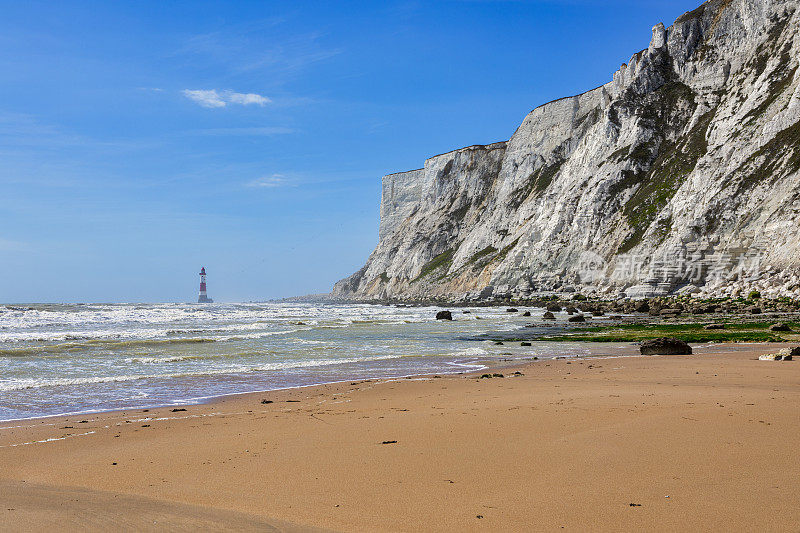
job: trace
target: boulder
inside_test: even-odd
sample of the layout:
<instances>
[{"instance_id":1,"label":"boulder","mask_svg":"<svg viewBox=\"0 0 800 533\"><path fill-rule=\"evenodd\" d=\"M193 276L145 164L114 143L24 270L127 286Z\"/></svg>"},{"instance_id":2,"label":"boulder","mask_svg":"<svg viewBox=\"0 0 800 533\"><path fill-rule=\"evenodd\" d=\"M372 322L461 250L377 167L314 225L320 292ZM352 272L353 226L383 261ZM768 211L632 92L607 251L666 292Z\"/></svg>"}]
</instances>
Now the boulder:
<instances>
[{"instance_id":1,"label":"boulder","mask_svg":"<svg viewBox=\"0 0 800 533\"><path fill-rule=\"evenodd\" d=\"M783 323L778 323L771 325L769 328L770 331L779 332L791 332L792 330L789 326Z\"/></svg>"},{"instance_id":2,"label":"boulder","mask_svg":"<svg viewBox=\"0 0 800 533\"><path fill-rule=\"evenodd\" d=\"M780 352L784 357L789 356L789 357L796 356L800 356L800 347L789 347L781 350Z\"/></svg>"},{"instance_id":3,"label":"boulder","mask_svg":"<svg viewBox=\"0 0 800 533\"><path fill-rule=\"evenodd\" d=\"M542 318L548 320L555 320L555 318L554 314L548 311L543 314Z\"/></svg>"},{"instance_id":4,"label":"boulder","mask_svg":"<svg viewBox=\"0 0 800 533\"><path fill-rule=\"evenodd\" d=\"M646 341L641 344L639 352L643 355L692 355L692 350L688 343L674 338L668 338L664 337Z\"/></svg>"},{"instance_id":5,"label":"boulder","mask_svg":"<svg viewBox=\"0 0 800 533\"><path fill-rule=\"evenodd\" d=\"M682 310L677 308L667 308L665 309L661 309L660 311L660 315L662 316L675 315L680 315L682 312Z\"/></svg>"},{"instance_id":6,"label":"boulder","mask_svg":"<svg viewBox=\"0 0 800 533\"><path fill-rule=\"evenodd\" d=\"M585 322L586 320L584 316L582 315L576 315L568 318L568 322L579 323Z\"/></svg>"},{"instance_id":7,"label":"boulder","mask_svg":"<svg viewBox=\"0 0 800 533\"><path fill-rule=\"evenodd\" d=\"M650 309L649 303L646 301L642 301L635 306L634 311L640 313L649 313Z\"/></svg>"},{"instance_id":8,"label":"boulder","mask_svg":"<svg viewBox=\"0 0 800 533\"><path fill-rule=\"evenodd\" d=\"M766 354L759 356L759 360L766 361L779 361L783 359L783 356L779 354Z\"/></svg>"},{"instance_id":9,"label":"boulder","mask_svg":"<svg viewBox=\"0 0 800 533\"><path fill-rule=\"evenodd\" d=\"M526 311L522 313L522 316L526 317L530 317L531 315L530 311Z\"/></svg>"},{"instance_id":10,"label":"boulder","mask_svg":"<svg viewBox=\"0 0 800 533\"><path fill-rule=\"evenodd\" d=\"M578 310L574 307L570 306L565 308L565 312L570 315L572 315L578 312Z\"/></svg>"},{"instance_id":11,"label":"boulder","mask_svg":"<svg viewBox=\"0 0 800 533\"><path fill-rule=\"evenodd\" d=\"M756 306L752 306L747 309L747 312L751 314L760 314L762 313L762 309L761 308Z\"/></svg>"},{"instance_id":12,"label":"boulder","mask_svg":"<svg viewBox=\"0 0 800 533\"><path fill-rule=\"evenodd\" d=\"M436 315L436 319L439 320L453 320L451 311L444 310L446 311L439 311Z\"/></svg>"},{"instance_id":13,"label":"boulder","mask_svg":"<svg viewBox=\"0 0 800 533\"><path fill-rule=\"evenodd\" d=\"M548 304L546 308L547 311L554 312L560 312L562 309L560 305L556 304Z\"/></svg>"}]
</instances>

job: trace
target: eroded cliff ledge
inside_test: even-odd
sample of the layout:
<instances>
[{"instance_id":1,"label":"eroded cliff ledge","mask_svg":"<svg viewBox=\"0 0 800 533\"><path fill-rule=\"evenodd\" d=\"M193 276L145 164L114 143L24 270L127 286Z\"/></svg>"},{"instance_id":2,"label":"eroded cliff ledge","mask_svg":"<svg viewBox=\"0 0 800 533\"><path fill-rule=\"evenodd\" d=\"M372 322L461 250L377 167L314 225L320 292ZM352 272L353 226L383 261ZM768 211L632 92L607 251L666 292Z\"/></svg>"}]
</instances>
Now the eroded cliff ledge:
<instances>
[{"instance_id":1,"label":"eroded cliff ledge","mask_svg":"<svg viewBox=\"0 0 800 533\"><path fill-rule=\"evenodd\" d=\"M332 295L352 299L474 298L496 296L527 296L554 291L646 296L682 291L723 296L758 288L764 295L800 297L800 78L797 73L800 48L798 3L791 0L712 0L679 18L672 27L655 26L649 48L637 53L615 73L608 84L583 94L551 102L532 111L508 142L465 148L427 159L423 169L383 177L379 242L363 269L336 284Z\"/></svg>"}]
</instances>

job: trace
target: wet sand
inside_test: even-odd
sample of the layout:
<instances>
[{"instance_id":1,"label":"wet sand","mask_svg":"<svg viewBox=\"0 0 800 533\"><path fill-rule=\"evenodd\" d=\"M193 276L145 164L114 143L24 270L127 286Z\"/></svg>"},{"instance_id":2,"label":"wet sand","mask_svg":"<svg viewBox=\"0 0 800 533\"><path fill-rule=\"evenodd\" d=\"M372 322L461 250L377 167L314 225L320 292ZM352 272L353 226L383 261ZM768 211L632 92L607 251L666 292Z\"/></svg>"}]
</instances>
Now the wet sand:
<instances>
[{"instance_id":1,"label":"wet sand","mask_svg":"<svg viewBox=\"0 0 800 533\"><path fill-rule=\"evenodd\" d=\"M305 526L344 531L585 530L676 529L797 531L800 518L798 438L800 434L800 362L757 362L757 355L777 351L773 345L699 347L695 356L537 361L514 370L502 369L505 378L477 379L475 375L350 383L238 396L176 412L168 408L65 417L0 424L0 529L18 531L50 529L82 530L304 530Z\"/></svg>"}]
</instances>

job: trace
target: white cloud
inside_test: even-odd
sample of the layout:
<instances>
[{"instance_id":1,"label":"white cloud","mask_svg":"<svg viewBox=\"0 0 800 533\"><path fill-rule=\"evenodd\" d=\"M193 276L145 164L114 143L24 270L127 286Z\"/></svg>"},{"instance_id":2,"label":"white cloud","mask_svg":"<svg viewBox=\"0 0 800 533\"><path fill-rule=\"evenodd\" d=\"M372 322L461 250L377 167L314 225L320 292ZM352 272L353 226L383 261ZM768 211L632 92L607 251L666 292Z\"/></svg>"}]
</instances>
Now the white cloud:
<instances>
[{"instance_id":1,"label":"white cloud","mask_svg":"<svg viewBox=\"0 0 800 533\"><path fill-rule=\"evenodd\" d=\"M186 97L204 107L213 108L225 107L227 104L216 90L192 90L186 89L182 91Z\"/></svg>"},{"instance_id":2,"label":"white cloud","mask_svg":"<svg viewBox=\"0 0 800 533\"><path fill-rule=\"evenodd\" d=\"M230 103L245 105L256 105L263 106L271 101L270 99L261 95L253 93L239 93L231 92L226 94Z\"/></svg>"},{"instance_id":3,"label":"white cloud","mask_svg":"<svg viewBox=\"0 0 800 533\"><path fill-rule=\"evenodd\" d=\"M274 174L272 175L259 178L252 181L247 184L248 187L267 188L275 188L289 186L294 186L294 183L290 179L283 175L279 174Z\"/></svg>"},{"instance_id":4,"label":"white cloud","mask_svg":"<svg viewBox=\"0 0 800 533\"><path fill-rule=\"evenodd\" d=\"M209 108L220 108L225 107L229 104L244 105L254 105L263 106L271 102L270 98L254 93L240 93L228 90L220 91L213 89L207 90L197 89L193 90L189 89L182 90L183 95L201 106Z\"/></svg>"}]
</instances>

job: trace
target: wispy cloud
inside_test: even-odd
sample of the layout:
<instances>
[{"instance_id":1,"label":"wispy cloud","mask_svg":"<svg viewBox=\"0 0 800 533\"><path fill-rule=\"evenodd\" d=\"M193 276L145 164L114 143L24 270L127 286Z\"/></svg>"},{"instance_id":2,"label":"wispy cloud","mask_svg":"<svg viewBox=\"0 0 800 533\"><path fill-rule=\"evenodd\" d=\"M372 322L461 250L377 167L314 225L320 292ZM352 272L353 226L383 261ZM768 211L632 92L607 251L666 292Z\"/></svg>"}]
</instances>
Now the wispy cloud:
<instances>
[{"instance_id":1,"label":"wispy cloud","mask_svg":"<svg viewBox=\"0 0 800 533\"><path fill-rule=\"evenodd\" d=\"M223 108L230 104L241 105L252 105L263 106L271 102L271 99L262 95L254 93L240 93L228 90L219 91L215 89L206 90L202 89L186 89L181 92L185 97L206 108Z\"/></svg>"},{"instance_id":2,"label":"wispy cloud","mask_svg":"<svg viewBox=\"0 0 800 533\"><path fill-rule=\"evenodd\" d=\"M246 184L248 187L263 188L275 188L291 186L295 186L294 181L287 177L281 174L273 174L270 176L264 176L251 181Z\"/></svg>"}]
</instances>

